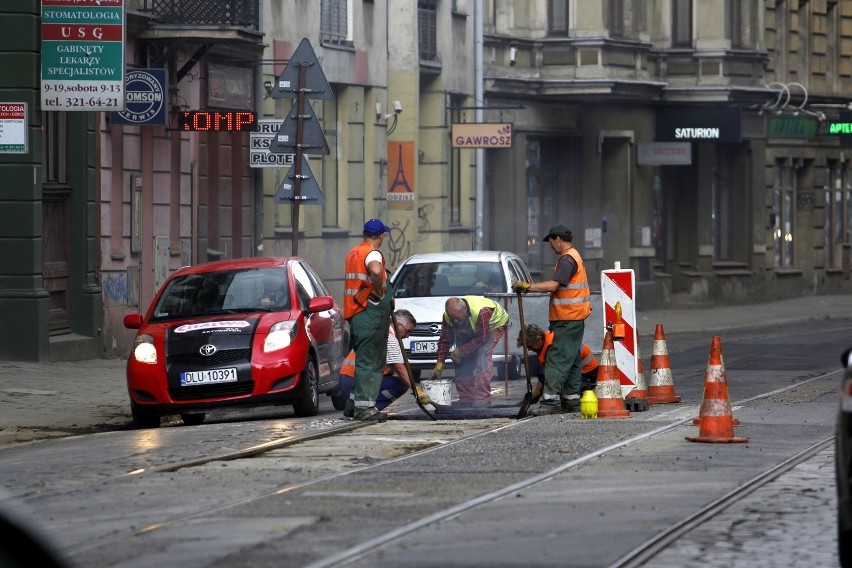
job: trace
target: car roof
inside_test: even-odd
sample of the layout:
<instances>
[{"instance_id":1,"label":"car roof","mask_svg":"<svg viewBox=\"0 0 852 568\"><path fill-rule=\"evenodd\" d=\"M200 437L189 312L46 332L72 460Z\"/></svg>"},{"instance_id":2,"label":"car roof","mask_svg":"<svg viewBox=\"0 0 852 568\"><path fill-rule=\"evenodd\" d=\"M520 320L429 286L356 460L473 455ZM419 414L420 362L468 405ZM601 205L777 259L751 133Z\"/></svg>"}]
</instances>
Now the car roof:
<instances>
[{"instance_id":1,"label":"car roof","mask_svg":"<svg viewBox=\"0 0 852 568\"><path fill-rule=\"evenodd\" d=\"M297 257L252 257L248 258L228 259L181 267L175 274L194 274L226 270L234 270L252 268L271 268L282 267L291 261L304 261L304 259Z\"/></svg>"},{"instance_id":2,"label":"car roof","mask_svg":"<svg viewBox=\"0 0 852 568\"><path fill-rule=\"evenodd\" d=\"M520 259L517 254L507 251L500 251L489 250L485 251L446 251L440 252L415 254L405 260L402 264L418 264L442 262L462 261L473 262L498 262L509 259Z\"/></svg>"}]
</instances>

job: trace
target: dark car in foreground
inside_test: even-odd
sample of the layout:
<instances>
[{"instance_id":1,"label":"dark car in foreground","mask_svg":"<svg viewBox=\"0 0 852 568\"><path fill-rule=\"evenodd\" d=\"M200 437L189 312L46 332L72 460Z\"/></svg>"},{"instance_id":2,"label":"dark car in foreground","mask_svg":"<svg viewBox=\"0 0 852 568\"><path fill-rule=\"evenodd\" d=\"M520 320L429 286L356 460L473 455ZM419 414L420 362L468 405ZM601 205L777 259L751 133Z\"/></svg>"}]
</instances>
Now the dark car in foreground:
<instances>
[{"instance_id":1,"label":"dark car in foreground","mask_svg":"<svg viewBox=\"0 0 852 568\"><path fill-rule=\"evenodd\" d=\"M836 481L838 508L838 546L840 565L846 568L852 568L852 348L842 355L841 361L845 369L842 383L836 429L835 447L836 451Z\"/></svg>"},{"instance_id":2,"label":"dark car in foreground","mask_svg":"<svg viewBox=\"0 0 852 568\"><path fill-rule=\"evenodd\" d=\"M127 382L134 425L141 428L158 427L163 415L179 414L186 425L202 424L208 410L225 406L292 405L297 416L312 416L318 414L320 393L332 394L337 389L339 368L348 351L349 331L341 310L312 266L302 258L255 258L219 261L178 269L164 282L145 314L128 314L123 321L127 328L138 330L127 364Z\"/></svg>"}]
</instances>

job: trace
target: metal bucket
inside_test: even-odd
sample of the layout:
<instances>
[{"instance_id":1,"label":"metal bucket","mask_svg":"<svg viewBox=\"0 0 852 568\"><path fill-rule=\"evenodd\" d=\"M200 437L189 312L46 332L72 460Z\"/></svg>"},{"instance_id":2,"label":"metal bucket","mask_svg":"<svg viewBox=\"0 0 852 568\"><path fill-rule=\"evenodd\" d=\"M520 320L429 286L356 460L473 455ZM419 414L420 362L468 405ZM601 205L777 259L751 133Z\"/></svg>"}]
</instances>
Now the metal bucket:
<instances>
[{"instance_id":1,"label":"metal bucket","mask_svg":"<svg viewBox=\"0 0 852 568\"><path fill-rule=\"evenodd\" d=\"M445 407L451 407L451 393L452 379L437 379L439 380L424 379L419 382L424 391L435 404Z\"/></svg>"}]
</instances>

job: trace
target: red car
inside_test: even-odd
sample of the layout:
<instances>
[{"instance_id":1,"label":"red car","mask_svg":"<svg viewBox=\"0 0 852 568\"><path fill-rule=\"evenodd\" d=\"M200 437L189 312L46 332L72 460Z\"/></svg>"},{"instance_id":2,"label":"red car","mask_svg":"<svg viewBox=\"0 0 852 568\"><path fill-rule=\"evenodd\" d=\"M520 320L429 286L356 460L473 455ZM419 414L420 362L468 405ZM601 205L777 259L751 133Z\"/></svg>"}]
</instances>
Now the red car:
<instances>
[{"instance_id":1,"label":"red car","mask_svg":"<svg viewBox=\"0 0 852 568\"><path fill-rule=\"evenodd\" d=\"M163 415L180 414L185 425L202 424L207 410L222 406L274 404L292 404L297 416L313 416L319 412L319 393L336 394L339 368L349 349L349 329L341 310L316 272L304 258L288 258L254 258L218 261L179 269L169 277L158 292L146 314L130 314L124 317L124 327L138 330L127 364L127 382L134 425L139 428L156 428Z\"/></svg>"}]
</instances>

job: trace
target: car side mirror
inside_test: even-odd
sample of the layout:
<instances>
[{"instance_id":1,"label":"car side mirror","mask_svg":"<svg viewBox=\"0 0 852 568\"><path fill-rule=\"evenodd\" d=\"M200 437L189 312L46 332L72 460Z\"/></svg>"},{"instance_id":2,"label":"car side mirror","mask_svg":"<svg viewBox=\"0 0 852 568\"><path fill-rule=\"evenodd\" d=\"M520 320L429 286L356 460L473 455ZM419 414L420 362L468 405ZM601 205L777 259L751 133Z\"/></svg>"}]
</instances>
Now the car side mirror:
<instances>
[{"instance_id":1,"label":"car side mirror","mask_svg":"<svg viewBox=\"0 0 852 568\"><path fill-rule=\"evenodd\" d=\"M142 324L142 315L139 313L132 313L124 316L123 321L124 326L129 329L139 329Z\"/></svg>"},{"instance_id":2,"label":"car side mirror","mask_svg":"<svg viewBox=\"0 0 852 568\"><path fill-rule=\"evenodd\" d=\"M329 310L333 309L334 305L334 299L330 296L318 296L310 300L308 305L307 312L312 313Z\"/></svg>"}]
</instances>

